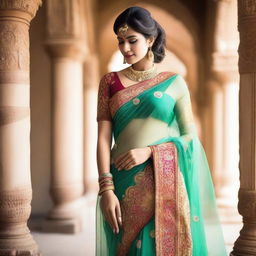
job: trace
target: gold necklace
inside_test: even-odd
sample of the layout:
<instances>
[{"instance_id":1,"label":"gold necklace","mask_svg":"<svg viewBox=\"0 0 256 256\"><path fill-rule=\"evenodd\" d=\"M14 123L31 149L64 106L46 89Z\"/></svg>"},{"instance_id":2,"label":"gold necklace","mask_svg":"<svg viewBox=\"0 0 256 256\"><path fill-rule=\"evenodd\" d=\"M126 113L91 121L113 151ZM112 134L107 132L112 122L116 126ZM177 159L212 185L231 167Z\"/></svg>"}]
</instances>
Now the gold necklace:
<instances>
[{"instance_id":1,"label":"gold necklace","mask_svg":"<svg viewBox=\"0 0 256 256\"><path fill-rule=\"evenodd\" d=\"M129 79L133 81L137 81L138 82L146 80L154 77L157 73L156 65L154 63L153 66L151 69L143 71L138 71L133 69L132 66L128 67L125 71L124 69L124 75Z\"/></svg>"}]
</instances>

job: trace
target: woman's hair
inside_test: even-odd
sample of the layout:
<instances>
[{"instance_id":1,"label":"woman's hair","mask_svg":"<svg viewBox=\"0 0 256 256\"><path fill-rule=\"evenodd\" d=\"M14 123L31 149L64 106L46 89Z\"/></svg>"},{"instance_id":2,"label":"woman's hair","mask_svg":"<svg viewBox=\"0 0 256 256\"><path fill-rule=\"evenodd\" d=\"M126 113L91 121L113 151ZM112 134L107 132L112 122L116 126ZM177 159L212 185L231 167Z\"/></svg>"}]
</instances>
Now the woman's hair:
<instances>
[{"instance_id":1,"label":"woman's hair","mask_svg":"<svg viewBox=\"0 0 256 256\"><path fill-rule=\"evenodd\" d=\"M165 32L161 26L152 18L150 12L144 8L135 6L128 8L119 15L116 19L114 23L113 29L116 35L118 33L118 29L125 24L126 24L134 30L139 33L143 34L147 39L152 35L155 39L152 48L154 55L154 62L157 63L161 62L165 56L165 49L166 37Z\"/></svg>"}]
</instances>

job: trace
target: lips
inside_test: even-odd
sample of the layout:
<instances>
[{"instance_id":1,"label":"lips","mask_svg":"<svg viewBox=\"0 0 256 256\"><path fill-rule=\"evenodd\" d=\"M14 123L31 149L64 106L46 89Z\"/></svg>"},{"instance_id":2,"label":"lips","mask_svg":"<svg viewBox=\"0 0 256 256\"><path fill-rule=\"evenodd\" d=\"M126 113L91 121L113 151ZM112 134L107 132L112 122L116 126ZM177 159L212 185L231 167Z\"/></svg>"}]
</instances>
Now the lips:
<instances>
[{"instance_id":1,"label":"lips","mask_svg":"<svg viewBox=\"0 0 256 256\"><path fill-rule=\"evenodd\" d=\"M125 58L129 58L135 55L133 54L131 55L125 55Z\"/></svg>"}]
</instances>

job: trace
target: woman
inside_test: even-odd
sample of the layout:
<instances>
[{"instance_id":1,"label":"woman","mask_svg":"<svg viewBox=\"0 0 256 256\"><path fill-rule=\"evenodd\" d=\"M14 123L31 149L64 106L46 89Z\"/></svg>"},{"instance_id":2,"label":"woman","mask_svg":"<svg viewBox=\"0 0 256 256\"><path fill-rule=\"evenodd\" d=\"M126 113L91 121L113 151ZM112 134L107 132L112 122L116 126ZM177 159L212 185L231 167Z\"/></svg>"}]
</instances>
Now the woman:
<instances>
[{"instance_id":1,"label":"woman","mask_svg":"<svg viewBox=\"0 0 256 256\"><path fill-rule=\"evenodd\" d=\"M191 106L189 91L184 80L180 75L170 72L164 72L158 73L155 64L161 62L165 54L165 33L161 26L153 19L148 11L140 7L130 7L118 16L114 24L114 31L117 36L120 51L124 57L124 61L132 66L120 71L108 73L101 79L98 95L98 112L97 116L98 128L97 161L98 165L100 190L97 205L97 229L96 254L102 256L125 255L156 256L201 256L212 255L221 256L226 255L223 238L216 211L215 197L207 161L203 148L196 133ZM113 131L115 143L110 151Z\"/></svg>"}]
</instances>

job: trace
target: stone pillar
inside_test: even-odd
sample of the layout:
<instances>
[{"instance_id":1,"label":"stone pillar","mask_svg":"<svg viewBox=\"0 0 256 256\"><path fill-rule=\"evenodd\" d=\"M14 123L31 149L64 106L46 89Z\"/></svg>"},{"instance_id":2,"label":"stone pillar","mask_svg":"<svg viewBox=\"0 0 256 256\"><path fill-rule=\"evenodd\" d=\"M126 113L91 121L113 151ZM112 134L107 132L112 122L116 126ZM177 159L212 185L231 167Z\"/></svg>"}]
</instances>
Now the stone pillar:
<instances>
[{"instance_id":1,"label":"stone pillar","mask_svg":"<svg viewBox=\"0 0 256 256\"><path fill-rule=\"evenodd\" d=\"M19 0L1 0L0 3L0 255L14 256L23 255L35 256L40 255L37 245L33 239L27 226L27 221L31 212L31 205L32 194L30 168L30 90L29 67L29 30L30 22L35 15L38 8L42 0L33 0L29 1Z\"/></svg>"},{"instance_id":2,"label":"stone pillar","mask_svg":"<svg viewBox=\"0 0 256 256\"><path fill-rule=\"evenodd\" d=\"M238 91L239 84L238 79L238 75L236 71L225 70L225 66L232 67L226 63L228 58L226 55L224 62L217 67L215 66L214 78L208 83L212 88L209 89L211 100L211 106L210 104L211 111L210 115L211 134L212 139L211 144L211 155L213 175L218 203L219 207L221 207L223 221L226 217L230 219L232 214L233 220L237 220L237 216L235 216L237 201L234 195L238 188L238 180L239 176L238 163ZM235 63L233 56L230 56L230 63Z\"/></svg>"},{"instance_id":3,"label":"stone pillar","mask_svg":"<svg viewBox=\"0 0 256 256\"><path fill-rule=\"evenodd\" d=\"M43 231L50 232L75 233L81 231L81 217L82 197L84 189L83 170L83 61L85 54L85 43L83 39L83 25L85 21L82 17L82 13L83 9L81 0L49 0L47 3L47 39L46 46L51 58L52 66L52 151L51 178L51 184L50 193L54 203L54 207L50 212L43 226Z\"/></svg>"},{"instance_id":4,"label":"stone pillar","mask_svg":"<svg viewBox=\"0 0 256 256\"><path fill-rule=\"evenodd\" d=\"M91 54L88 60L84 66L84 75L85 79L84 84L85 84L84 89L84 179L85 193L98 190L98 177L96 156L97 140L97 123L96 119L97 109L97 96L99 80L99 70L98 59L96 54Z\"/></svg>"},{"instance_id":5,"label":"stone pillar","mask_svg":"<svg viewBox=\"0 0 256 256\"><path fill-rule=\"evenodd\" d=\"M237 198L233 197L236 194L239 187L239 171L238 166L239 158L238 154L239 144L238 139L239 135L238 106L238 95L239 85L238 74L235 70L233 73L227 71L222 81L223 103L223 158L222 174L219 181L221 185L220 189L218 191L218 200L219 206L226 208L226 213L229 212L226 216L230 220L232 212L234 213L237 205Z\"/></svg>"},{"instance_id":6,"label":"stone pillar","mask_svg":"<svg viewBox=\"0 0 256 256\"><path fill-rule=\"evenodd\" d=\"M256 53L255 49L256 41L256 0L238 0L238 29L240 33L239 58L240 85L239 100L239 127L240 161L239 165L240 171L240 182L238 210L243 218L243 226L240 232L240 235L236 241L231 255L242 256L251 256L256 255L256 173L256 158L255 160L256 148L256 94Z\"/></svg>"},{"instance_id":7,"label":"stone pillar","mask_svg":"<svg viewBox=\"0 0 256 256\"><path fill-rule=\"evenodd\" d=\"M217 61L219 66L215 66L214 78L216 82L211 84L216 88L211 90L212 94L211 96L213 102L212 106L213 110L212 119L213 117L213 131L211 136L214 138L212 148L213 146L213 174L216 191L217 201L222 222L241 222L240 216L238 214L236 209L238 200L236 196L239 185L239 170L238 166L239 160L238 152L239 148L239 144L238 140L239 134L238 109L238 92L239 88L238 73L236 69L232 63L237 63L236 58L237 60L236 54L228 56L218 56L219 60ZM228 70L225 67L231 68L233 66L234 70Z\"/></svg>"},{"instance_id":8,"label":"stone pillar","mask_svg":"<svg viewBox=\"0 0 256 256\"><path fill-rule=\"evenodd\" d=\"M208 155L209 155L208 160L211 168L213 180L215 187L216 195L219 196L218 191L220 191L222 185L220 182L223 172L222 170L223 166L223 97L222 88L216 80L213 79L208 81L207 86L209 91L207 99L209 103L208 110L205 114L205 118L204 131L207 131L208 136L205 140L206 147Z\"/></svg>"},{"instance_id":9,"label":"stone pillar","mask_svg":"<svg viewBox=\"0 0 256 256\"><path fill-rule=\"evenodd\" d=\"M239 39L236 27L233 25L236 20L237 12L236 0L216 0L212 5L210 11L215 10L215 18L209 21L208 36L210 39L214 30L214 38L209 43L213 47L210 60L210 70L209 85L215 88L209 88L209 96L212 102L211 107L213 131L210 136L212 136L211 163L219 206L226 207L225 212L231 212L235 213L236 205L236 200L234 200L234 193L236 193L238 186L238 155L238 94L239 80L237 63L238 59L237 48ZM211 23L214 19L214 24Z\"/></svg>"}]
</instances>

